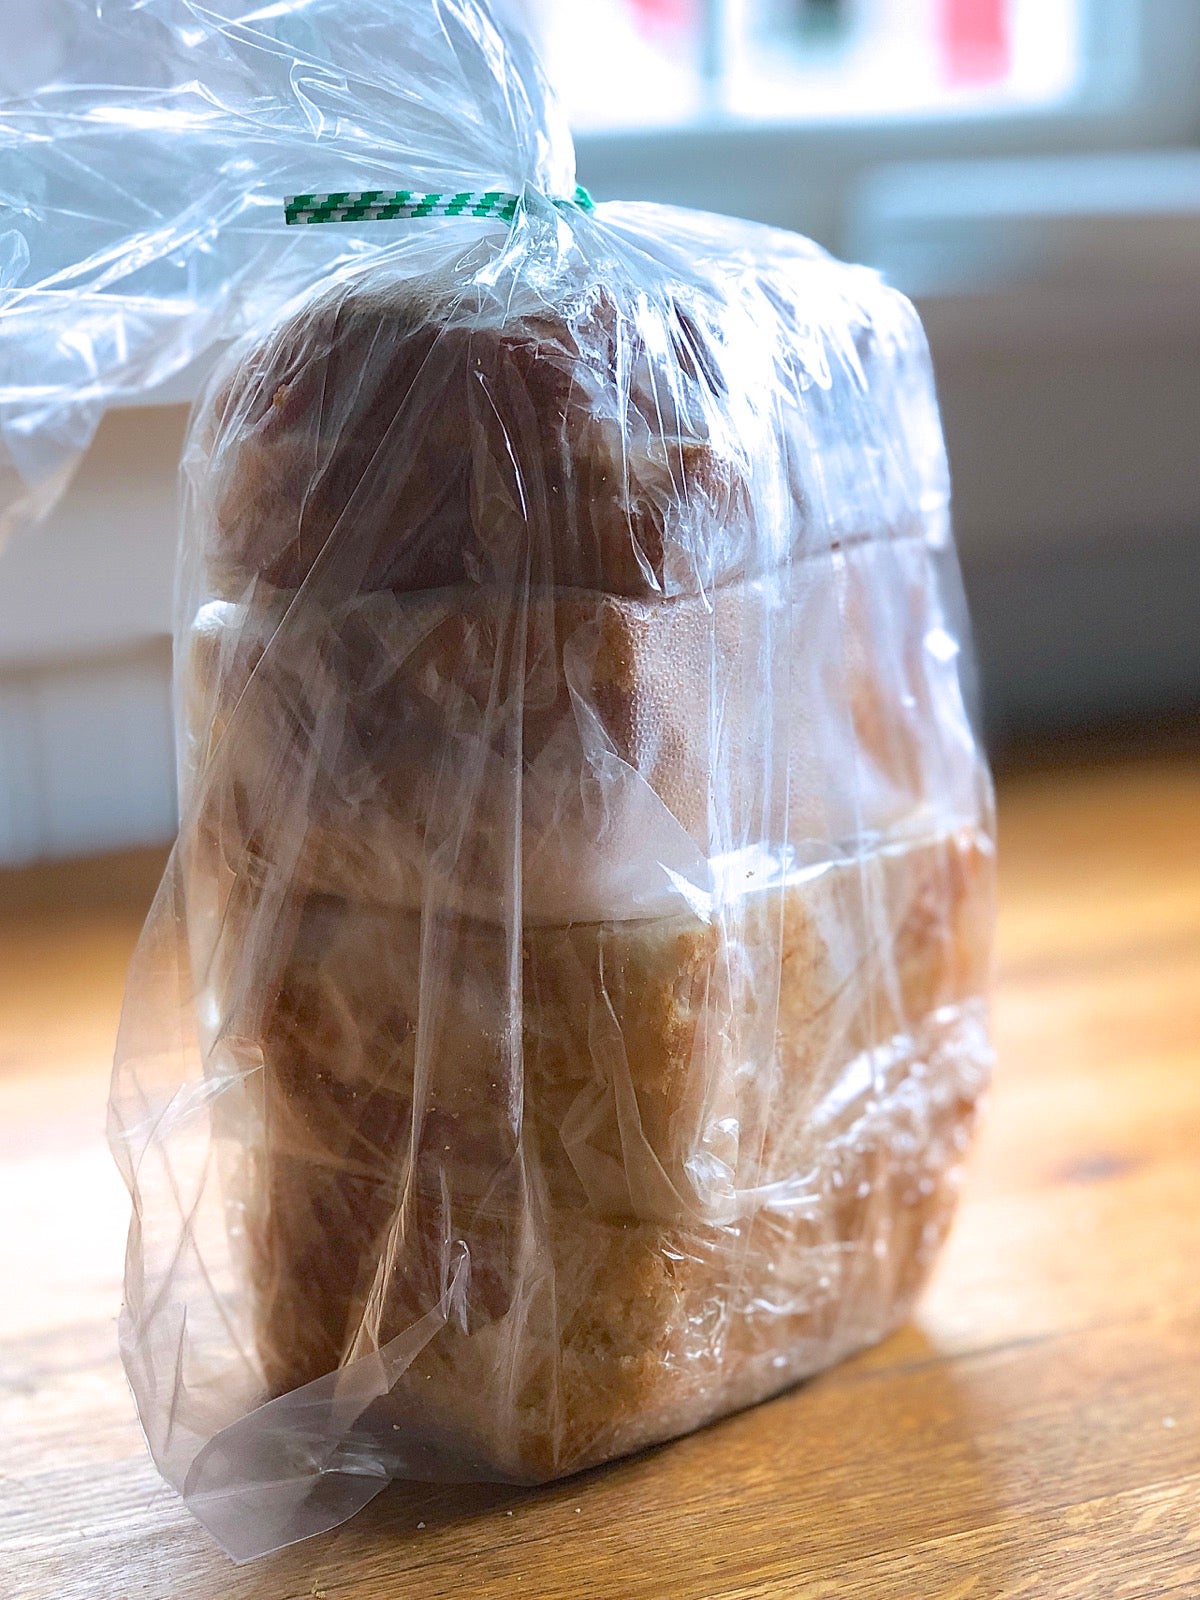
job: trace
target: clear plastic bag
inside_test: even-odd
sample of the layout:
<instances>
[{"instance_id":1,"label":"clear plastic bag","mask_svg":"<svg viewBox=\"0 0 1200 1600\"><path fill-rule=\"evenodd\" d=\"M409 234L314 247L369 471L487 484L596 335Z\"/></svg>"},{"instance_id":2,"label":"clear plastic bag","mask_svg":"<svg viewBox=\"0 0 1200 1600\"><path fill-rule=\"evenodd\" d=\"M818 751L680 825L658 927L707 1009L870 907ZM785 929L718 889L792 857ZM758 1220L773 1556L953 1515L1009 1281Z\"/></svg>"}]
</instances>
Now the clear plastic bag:
<instances>
[{"instance_id":1,"label":"clear plastic bag","mask_svg":"<svg viewBox=\"0 0 1200 1600\"><path fill-rule=\"evenodd\" d=\"M157 217L174 246L151 265L153 317L170 317L169 273L195 272L196 292L179 321L145 334L155 362L191 354L238 312L250 333L223 357L195 411L188 449L177 641L182 831L131 975L112 1098L113 1141L136 1197L121 1344L155 1461L225 1548L242 1559L334 1525L396 1476L542 1482L673 1436L767 1396L882 1336L905 1315L939 1247L989 1065L986 1005L992 914L992 799L961 692L961 625L941 438L923 333L903 297L793 235L645 204L574 205L573 153L533 64L473 0L295 0L221 18L210 4L148 2L119 24L163 27L161 102L179 121L171 160L202 175ZM284 193L405 187L518 196L510 221L461 216L284 231ZM55 402L64 417L92 394L63 368ZM88 170L111 182L118 145L100 142ZM124 380L91 352L99 393ZM70 115L114 102L81 87Z\"/></svg>"}]
</instances>

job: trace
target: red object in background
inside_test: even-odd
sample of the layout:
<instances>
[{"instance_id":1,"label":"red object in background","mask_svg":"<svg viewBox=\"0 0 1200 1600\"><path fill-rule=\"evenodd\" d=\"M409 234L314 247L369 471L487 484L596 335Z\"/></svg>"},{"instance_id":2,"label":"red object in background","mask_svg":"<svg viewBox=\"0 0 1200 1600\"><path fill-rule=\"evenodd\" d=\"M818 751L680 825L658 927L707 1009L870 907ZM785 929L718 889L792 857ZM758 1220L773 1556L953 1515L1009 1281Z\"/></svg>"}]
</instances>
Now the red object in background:
<instances>
[{"instance_id":1,"label":"red object in background","mask_svg":"<svg viewBox=\"0 0 1200 1600\"><path fill-rule=\"evenodd\" d=\"M981 85L1002 82L1010 75L1012 68L1011 0L937 0L939 41L946 80L951 85Z\"/></svg>"},{"instance_id":2,"label":"red object in background","mask_svg":"<svg viewBox=\"0 0 1200 1600\"><path fill-rule=\"evenodd\" d=\"M642 33L651 35L678 34L690 29L696 17L696 0L626 0L630 10Z\"/></svg>"}]
</instances>

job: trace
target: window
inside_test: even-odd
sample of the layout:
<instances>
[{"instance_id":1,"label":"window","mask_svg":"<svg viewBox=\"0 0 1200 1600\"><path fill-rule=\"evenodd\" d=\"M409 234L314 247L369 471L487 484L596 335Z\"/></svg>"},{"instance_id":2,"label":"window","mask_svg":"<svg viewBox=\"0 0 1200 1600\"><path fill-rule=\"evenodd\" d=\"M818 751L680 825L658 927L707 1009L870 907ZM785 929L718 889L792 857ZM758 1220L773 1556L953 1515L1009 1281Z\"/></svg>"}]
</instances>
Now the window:
<instances>
[{"instance_id":1,"label":"window","mask_svg":"<svg viewBox=\"0 0 1200 1600\"><path fill-rule=\"evenodd\" d=\"M747 0L727 10L723 31L727 43L718 96L724 110L741 117L818 117L974 109L1057 102L1072 90L1080 63L1076 0L818 0Z\"/></svg>"},{"instance_id":2,"label":"window","mask_svg":"<svg viewBox=\"0 0 1200 1600\"><path fill-rule=\"evenodd\" d=\"M718 117L783 120L979 109L1059 102L1071 93L1080 71L1080 0L588 0L523 0L523 7L578 131L684 123Z\"/></svg>"},{"instance_id":3,"label":"window","mask_svg":"<svg viewBox=\"0 0 1200 1600\"><path fill-rule=\"evenodd\" d=\"M885 169L934 161L1020 160L1193 145L1200 139L1200 0L585 0L499 0L523 13L565 102L577 136L580 178L598 197L655 200L751 217L807 233L838 253L856 250L862 197Z\"/></svg>"}]
</instances>

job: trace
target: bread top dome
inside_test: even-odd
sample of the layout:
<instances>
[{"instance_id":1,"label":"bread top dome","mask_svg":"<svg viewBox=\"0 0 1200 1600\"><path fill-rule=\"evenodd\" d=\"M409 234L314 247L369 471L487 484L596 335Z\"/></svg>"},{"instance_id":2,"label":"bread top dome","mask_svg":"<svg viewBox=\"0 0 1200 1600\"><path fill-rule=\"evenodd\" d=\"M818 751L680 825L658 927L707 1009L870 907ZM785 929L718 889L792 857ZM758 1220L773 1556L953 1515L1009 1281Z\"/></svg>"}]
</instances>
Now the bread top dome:
<instances>
[{"instance_id":1,"label":"bread top dome","mask_svg":"<svg viewBox=\"0 0 1200 1600\"><path fill-rule=\"evenodd\" d=\"M335 598L380 591L408 592L470 584L591 589L634 599L705 593L721 582L758 575L824 545L906 531L945 499L940 448L926 450L932 395L919 325L907 304L868 275L815 256L758 267L698 262L689 272L603 272L571 250L544 272L462 274L460 265L412 279L384 264L328 286L286 318L264 342L240 350L214 391L200 434L208 456L208 592L236 599L255 578L284 591L314 584Z\"/></svg>"}]
</instances>

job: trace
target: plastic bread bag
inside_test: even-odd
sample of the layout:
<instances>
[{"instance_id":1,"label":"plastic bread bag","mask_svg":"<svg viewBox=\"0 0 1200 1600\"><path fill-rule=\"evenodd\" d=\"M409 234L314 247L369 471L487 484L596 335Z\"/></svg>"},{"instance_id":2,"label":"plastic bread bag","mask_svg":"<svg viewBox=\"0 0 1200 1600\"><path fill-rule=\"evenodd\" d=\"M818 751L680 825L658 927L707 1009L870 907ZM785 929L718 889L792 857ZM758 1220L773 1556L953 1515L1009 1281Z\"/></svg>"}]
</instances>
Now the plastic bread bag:
<instances>
[{"instance_id":1,"label":"plastic bread bag","mask_svg":"<svg viewBox=\"0 0 1200 1600\"><path fill-rule=\"evenodd\" d=\"M59 86L4 123L50 199L20 215L35 278L11 335L46 358L25 396L4 389L6 449L28 437L60 469L91 406L235 333L196 406L186 456L176 652L182 830L130 975L112 1098L112 1141L135 1198L121 1348L157 1465L229 1553L243 1560L337 1524L397 1477L542 1482L667 1439L766 1397L882 1337L907 1314L943 1240L990 1061L987 1026L993 862L990 783L964 707L961 609L948 526L946 468L928 359L916 313L876 277L778 230L664 207L591 202L576 189L572 146L530 53L473 0L303 0L259 6L152 0L104 21L116 40L154 34L153 84L135 91ZM68 165L105 219L86 264L35 276L69 236Z\"/></svg>"}]
</instances>

